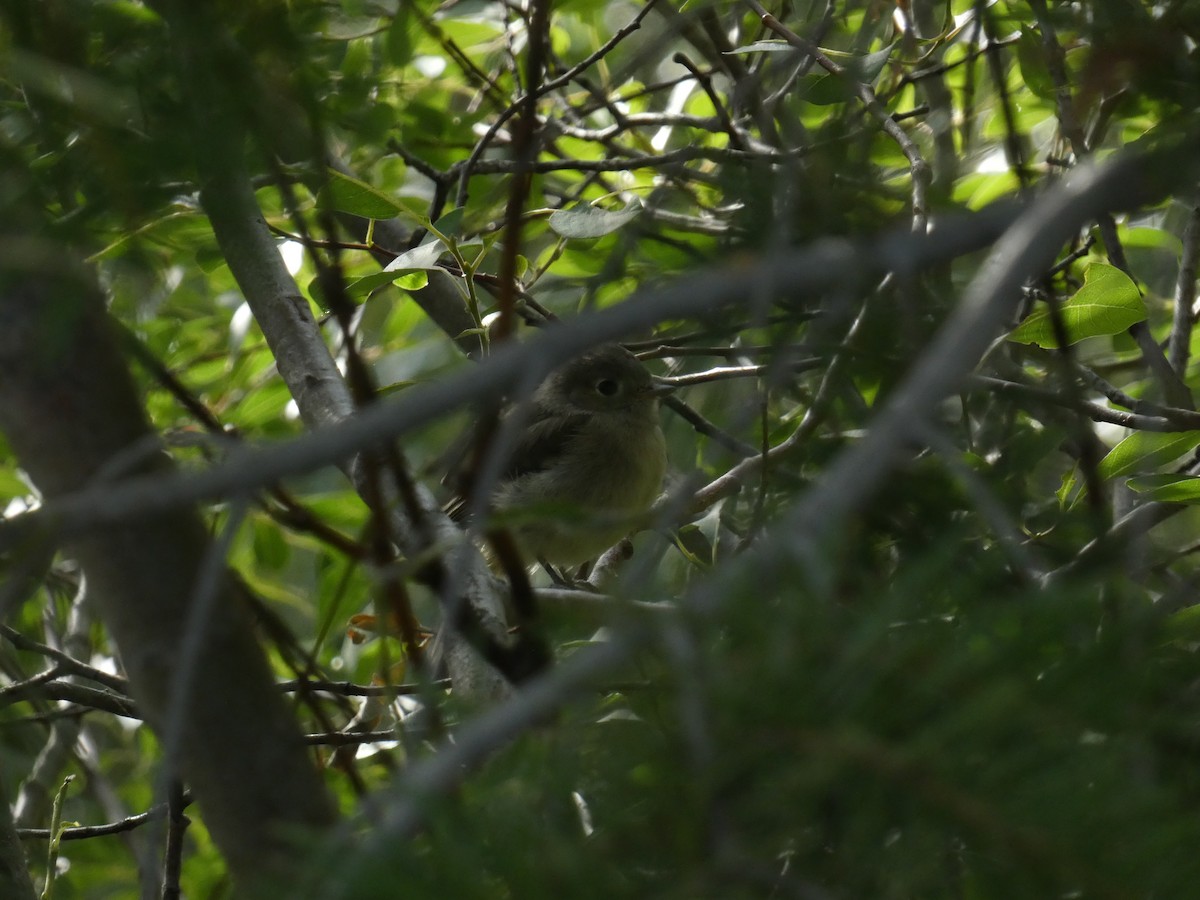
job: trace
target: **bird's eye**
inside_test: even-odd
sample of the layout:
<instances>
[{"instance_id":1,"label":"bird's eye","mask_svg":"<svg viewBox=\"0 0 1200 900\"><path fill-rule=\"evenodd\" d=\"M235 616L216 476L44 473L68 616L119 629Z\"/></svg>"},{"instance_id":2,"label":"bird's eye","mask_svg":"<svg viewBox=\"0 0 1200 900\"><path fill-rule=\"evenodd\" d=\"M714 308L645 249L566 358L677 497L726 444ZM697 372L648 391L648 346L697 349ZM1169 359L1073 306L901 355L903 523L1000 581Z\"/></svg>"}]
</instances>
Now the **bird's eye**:
<instances>
[{"instance_id":1,"label":"bird's eye","mask_svg":"<svg viewBox=\"0 0 1200 900\"><path fill-rule=\"evenodd\" d=\"M609 397L614 396L618 393L619 385L614 379L602 379L596 383L596 388L597 392L604 396Z\"/></svg>"}]
</instances>

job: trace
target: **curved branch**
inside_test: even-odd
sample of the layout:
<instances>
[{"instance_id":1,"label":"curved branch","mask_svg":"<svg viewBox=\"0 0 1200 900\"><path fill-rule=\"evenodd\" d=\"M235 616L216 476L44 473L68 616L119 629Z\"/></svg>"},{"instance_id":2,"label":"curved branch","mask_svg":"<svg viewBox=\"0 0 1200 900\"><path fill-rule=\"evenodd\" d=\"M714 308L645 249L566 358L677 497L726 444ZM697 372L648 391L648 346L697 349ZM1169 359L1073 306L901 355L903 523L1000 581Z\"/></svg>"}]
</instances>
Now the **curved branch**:
<instances>
[{"instance_id":1,"label":"curved branch","mask_svg":"<svg viewBox=\"0 0 1200 900\"><path fill-rule=\"evenodd\" d=\"M819 578L823 569L816 551L876 489L901 458L943 398L954 391L1014 315L1023 282L1052 264L1058 248L1085 222L1104 210L1146 202L1160 195L1166 186L1142 154L1128 153L1110 165L1083 169L1032 204L1000 241L966 293L963 302L938 333L923 361L895 392L865 438L842 453L821 481L807 491L773 531L748 551L745 566L754 566L758 578L765 580L798 554L812 564L812 576ZM412 766L392 788L367 800L365 813L375 824L365 841L378 851L423 825L429 797L455 789L467 773L503 745L543 720L588 684L626 662L637 648L652 640L656 631L644 623L629 623L609 641L578 652L557 669L530 683L518 696L476 718L458 731L454 744ZM723 608L731 594L720 575L698 583L678 606L703 617ZM1147 505L1135 514L1150 519L1157 507ZM326 885L326 898L341 897L336 885ZM1178 152L1197 154L1194 139ZM1191 172L1178 172L1184 180Z\"/></svg>"},{"instance_id":2,"label":"curved branch","mask_svg":"<svg viewBox=\"0 0 1200 900\"><path fill-rule=\"evenodd\" d=\"M201 197L219 246L275 356L279 371L308 425L318 432L351 417L355 406L349 387L339 372L309 306L283 262L255 198L245 164L241 121L232 107L235 86L208 45L221 46L222 32L206 15L183 4L166 4L181 50L180 55L196 121L196 161L201 181ZM384 497L367 478L367 469L352 452L337 460L361 496L383 506L379 513L389 515L393 534L406 551L415 554L429 541L419 524L404 515L415 511ZM499 642L505 639L502 602L480 554L464 554L464 563L475 575L463 580L468 604L489 627L485 630ZM463 685L475 684L492 696L505 690L503 679L467 652L452 654L453 664L467 670L453 673ZM441 516L437 504L426 496L423 519Z\"/></svg>"},{"instance_id":3,"label":"curved branch","mask_svg":"<svg viewBox=\"0 0 1200 900\"><path fill-rule=\"evenodd\" d=\"M469 403L498 401L518 380L531 380L590 348L666 320L702 317L743 301L748 292L772 293L785 290L790 301L834 287L846 288L890 269L906 273L987 246L1011 223L1016 213L1015 206L1003 202L980 213L948 220L946 228L930 235L892 234L865 245L831 238L786 256L740 262L683 278L667 286L641 289L620 305L580 316L522 344L502 347L484 361L433 384L416 387L393 399L382 400L334 425L270 447L233 449L221 463L197 473L131 477L116 485L96 485L72 497L53 500L38 510L0 524L0 547L13 544L38 529L73 536L107 524L141 518L202 500L221 498L332 464L417 428Z\"/></svg>"},{"instance_id":4,"label":"curved branch","mask_svg":"<svg viewBox=\"0 0 1200 900\"><path fill-rule=\"evenodd\" d=\"M942 399L957 390L997 336L1015 319L1024 283L1050 266L1062 246L1086 223L1107 212L1151 202L1195 175L1197 136L1191 135L1172 148L1152 154L1125 152L1104 163L1082 165L1030 206L998 243L969 286L961 303L921 357L921 362L879 413L865 438L842 454L779 527L792 532L811 557L821 535L830 535L871 496L918 438L920 429ZM1160 169L1170 159L1174 171Z\"/></svg>"}]
</instances>

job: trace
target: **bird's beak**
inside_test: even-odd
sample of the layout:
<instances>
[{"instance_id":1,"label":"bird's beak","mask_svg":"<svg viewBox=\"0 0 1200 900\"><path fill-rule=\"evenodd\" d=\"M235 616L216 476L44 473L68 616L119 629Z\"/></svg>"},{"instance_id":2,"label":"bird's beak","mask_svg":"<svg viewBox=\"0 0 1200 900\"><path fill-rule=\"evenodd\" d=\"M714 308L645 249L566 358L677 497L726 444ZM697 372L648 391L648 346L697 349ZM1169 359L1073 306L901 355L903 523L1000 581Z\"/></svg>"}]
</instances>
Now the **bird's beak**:
<instances>
[{"instance_id":1,"label":"bird's beak","mask_svg":"<svg viewBox=\"0 0 1200 900\"><path fill-rule=\"evenodd\" d=\"M652 376L652 385L650 390L652 397L661 398L673 394L678 386L662 379L656 376Z\"/></svg>"}]
</instances>

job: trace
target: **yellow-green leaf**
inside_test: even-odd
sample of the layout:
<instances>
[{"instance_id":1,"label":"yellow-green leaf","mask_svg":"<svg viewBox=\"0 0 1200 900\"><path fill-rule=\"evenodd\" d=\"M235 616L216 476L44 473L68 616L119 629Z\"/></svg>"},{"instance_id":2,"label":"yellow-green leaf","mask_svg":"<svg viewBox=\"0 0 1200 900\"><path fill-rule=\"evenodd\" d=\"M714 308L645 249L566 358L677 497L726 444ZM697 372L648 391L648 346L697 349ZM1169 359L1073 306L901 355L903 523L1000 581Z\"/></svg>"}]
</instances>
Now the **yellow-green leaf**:
<instances>
[{"instance_id":1,"label":"yellow-green leaf","mask_svg":"<svg viewBox=\"0 0 1200 900\"><path fill-rule=\"evenodd\" d=\"M1147 312L1136 285L1124 272L1112 266L1097 263L1090 265L1085 274L1085 283L1075 295L1061 307L1061 316L1070 344L1090 337L1119 334L1147 317ZM1035 344L1045 348L1056 348L1058 344L1054 334L1048 309L1043 306L1027 317L1009 336L1009 340L1021 343Z\"/></svg>"},{"instance_id":2,"label":"yellow-green leaf","mask_svg":"<svg viewBox=\"0 0 1200 900\"><path fill-rule=\"evenodd\" d=\"M1098 472L1102 478L1110 479L1155 469L1185 454L1200 444L1200 431L1180 432L1137 432L1119 442L1099 463Z\"/></svg>"},{"instance_id":3,"label":"yellow-green leaf","mask_svg":"<svg viewBox=\"0 0 1200 900\"><path fill-rule=\"evenodd\" d=\"M389 219L408 212L399 202L367 183L351 177L333 169L328 169L328 179L320 194L320 203L337 211L372 219Z\"/></svg>"},{"instance_id":4,"label":"yellow-green leaf","mask_svg":"<svg viewBox=\"0 0 1200 900\"><path fill-rule=\"evenodd\" d=\"M1128 485L1131 489L1144 495L1148 500L1158 502L1170 502L1194 504L1200 503L1200 477L1188 475L1166 474L1156 474L1137 477L1129 480Z\"/></svg>"}]
</instances>

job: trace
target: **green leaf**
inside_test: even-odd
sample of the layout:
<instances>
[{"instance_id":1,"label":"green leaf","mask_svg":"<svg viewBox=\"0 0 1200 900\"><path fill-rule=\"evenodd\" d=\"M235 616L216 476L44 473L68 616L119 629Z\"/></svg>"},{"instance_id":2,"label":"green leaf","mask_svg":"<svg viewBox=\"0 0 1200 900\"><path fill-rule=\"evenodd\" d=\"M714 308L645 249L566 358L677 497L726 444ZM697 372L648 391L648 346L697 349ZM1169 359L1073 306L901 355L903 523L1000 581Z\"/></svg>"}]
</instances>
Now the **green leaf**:
<instances>
[{"instance_id":1,"label":"green leaf","mask_svg":"<svg viewBox=\"0 0 1200 900\"><path fill-rule=\"evenodd\" d=\"M1056 492L1056 498L1061 506L1067 506L1076 488L1080 474L1078 464L1070 468L1062 477L1060 486Z\"/></svg>"},{"instance_id":2,"label":"green leaf","mask_svg":"<svg viewBox=\"0 0 1200 900\"><path fill-rule=\"evenodd\" d=\"M381 271L350 281L347 285L347 294L351 297L366 296L386 284L394 283L403 290L419 290L428 284L428 270L437 268L437 261L445 251L445 246L441 240L432 240L397 256Z\"/></svg>"},{"instance_id":3,"label":"green leaf","mask_svg":"<svg viewBox=\"0 0 1200 900\"><path fill-rule=\"evenodd\" d=\"M694 565L707 568L713 564L714 558L714 549L710 540L696 524L688 524L679 529L676 535L676 546L687 559Z\"/></svg>"},{"instance_id":4,"label":"green leaf","mask_svg":"<svg viewBox=\"0 0 1200 900\"><path fill-rule=\"evenodd\" d=\"M408 388L420 383L420 382L414 379L407 379L385 385L379 386L377 393L380 397L385 397L402 391Z\"/></svg>"},{"instance_id":5,"label":"green leaf","mask_svg":"<svg viewBox=\"0 0 1200 900\"><path fill-rule=\"evenodd\" d=\"M1165 632L1171 640L1182 641L1195 641L1200 638L1200 605L1192 605L1181 610L1168 617L1164 626Z\"/></svg>"},{"instance_id":6,"label":"green leaf","mask_svg":"<svg viewBox=\"0 0 1200 900\"><path fill-rule=\"evenodd\" d=\"M405 214L407 210L393 198L363 181L351 177L333 169L328 169L328 180L320 192L319 202L323 205L338 211L367 218L380 219L388 219Z\"/></svg>"},{"instance_id":7,"label":"green leaf","mask_svg":"<svg viewBox=\"0 0 1200 900\"><path fill-rule=\"evenodd\" d=\"M441 256L446 250L444 243L440 240L433 240L400 254L385 267L384 272L406 272L410 271L435 269Z\"/></svg>"},{"instance_id":8,"label":"green leaf","mask_svg":"<svg viewBox=\"0 0 1200 900\"><path fill-rule=\"evenodd\" d=\"M634 219L641 210L641 203L635 200L621 210L611 211L589 205L578 205L572 208L555 211L549 218L549 224L552 230L564 237L574 239L585 239L601 237L616 231Z\"/></svg>"},{"instance_id":9,"label":"green leaf","mask_svg":"<svg viewBox=\"0 0 1200 900\"><path fill-rule=\"evenodd\" d=\"M255 519L253 526L253 544L254 556L257 562L266 569L279 571L285 565L290 555L290 549L283 536L282 530L273 522L269 520L264 521Z\"/></svg>"},{"instance_id":10,"label":"green leaf","mask_svg":"<svg viewBox=\"0 0 1200 900\"><path fill-rule=\"evenodd\" d=\"M33 493L30 489L12 469L0 468L0 496L7 498L25 497Z\"/></svg>"},{"instance_id":11,"label":"green leaf","mask_svg":"<svg viewBox=\"0 0 1200 900\"><path fill-rule=\"evenodd\" d=\"M388 60L396 65L406 65L413 59L414 36L418 34L418 24L417 17L409 12L408 4L401 4L385 35L384 45Z\"/></svg>"},{"instance_id":12,"label":"green leaf","mask_svg":"<svg viewBox=\"0 0 1200 900\"><path fill-rule=\"evenodd\" d=\"M246 395L244 399L236 405L229 415L231 422L243 430L264 428L273 423L282 421L285 410L291 398L290 391L278 380L255 390Z\"/></svg>"},{"instance_id":13,"label":"green leaf","mask_svg":"<svg viewBox=\"0 0 1200 900\"><path fill-rule=\"evenodd\" d=\"M1052 100L1054 96L1054 84L1045 60L1045 53L1040 36L1031 26L1023 26L1017 42L1017 59L1024 85L1038 97Z\"/></svg>"},{"instance_id":14,"label":"green leaf","mask_svg":"<svg viewBox=\"0 0 1200 900\"><path fill-rule=\"evenodd\" d=\"M346 290L349 297L364 297L372 293L379 288L393 283L403 290L418 290L428 285L428 276L426 271L407 271L395 272L381 271L348 282Z\"/></svg>"},{"instance_id":15,"label":"green leaf","mask_svg":"<svg viewBox=\"0 0 1200 900\"><path fill-rule=\"evenodd\" d=\"M1131 489L1143 495L1149 500L1159 502L1168 502L1192 504L1200 503L1200 477L1190 475L1158 474L1137 477L1129 480L1128 485Z\"/></svg>"},{"instance_id":16,"label":"green leaf","mask_svg":"<svg viewBox=\"0 0 1200 900\"><path fill-rule=\"evenodd\" d=\"M851 54L839 51L828 50L824 51L832 60L842 65L847 76L863 83L869 84L873 83L885 66L894 48L894 44L889 44L877 51L867 54Z\"/></svg>"},{"instance_id":17,"label":"green leaf","mask_svg":"<svg viewBox=\"0 0 1200 900\"><path fill-rule=\"evenodd\" d=\"M1135 284L1124 272L1112 266L1094 263L1086 271L1084 285L1071 299L1062 305L1061 316L1070 342L1075 343L1085 338L1122 333L1134 324L1147 319L1147 311ZM1021 343L1035 344L1045 348L1054 348L1058 346L1054 336L1048 307L1041 307L1022 322L1009 336L1009 340Z\"/></svg>"},{"instance_id":18,"label":"green leaf","mask_svg":"<svg viewBox=\"0 0 1200 900\"><path fill-rule=\"evenodd\" d=\"M802 79L800 91L806 102L817 105L830 105L846 101L853 97L854 83L859 82L869 84L874 82L889 58L893 48L890 44L880 50L867 55L853 55L836 51L822 50L833 60L845 69L844 75L836 75L829 73L812 74Z\"/></svg>"},{"instance_id":19,"label":"green leaf","mask_svg":"<svg viewBox=\"0 0 1200 900\"><path fill-rule=\"evenodd\" d=\"M436 222L432 223L432 229L438 233L450 237L455 237L461 234L462 221L465 213L465 207L456 207L443 215Z\"/></svg>"},{"instance_id":20,"label":"green leaf","mask_svg":"<svg viewBox=\"0 0 1200 900\"><path fill-rule=\"evenodd\" d=\"M1150 432L1136 432L1118 443L1100 462L1097 469L1099 475L1106 479L1118 478L1138 472L1150 471L1168 463L1187 453L1200 444L1200 430L1170 433Z\"/></svg>"},{"instance_id":21,"label":"green leaf","mask_svg":"<svg viewBox=\"0 0 1200 900\"><path fill-rule=\"evenodd\" d=\"M1147 227L1134 227L1122 226L1117 230L1122 244L1126 249L1134 248L1160 250L1166 251L1177 257L1183 253L1183 247L1182 242L1178 236L1164 229Z\"/></svg>"},{"instance_id":22,"label":"green leaf","mask_svg":"<svg viewBox=\"0 0 1200 900\"><path fill-rule=\"evenodd\" d=\"M785 41L779 40L762 40L727 51L725 51L726 55L745 54L760 52L771 52L792 51L799 52L790 44Z\"/></svg>"},{"instance_id":23,"label":"green leaf","mask_svg":"<svg viewBox=\"0 0 1200 900\"><path fill-rule=\"evenodd\" d=\"M1000 172L978 172L964 177L954 186L953 197L956 202L961 202L971 210L979 210L1000 198L1016 193L1020 187L1020 180L1014 172L1006 169Z\"/></svg>"}]
</instances>

